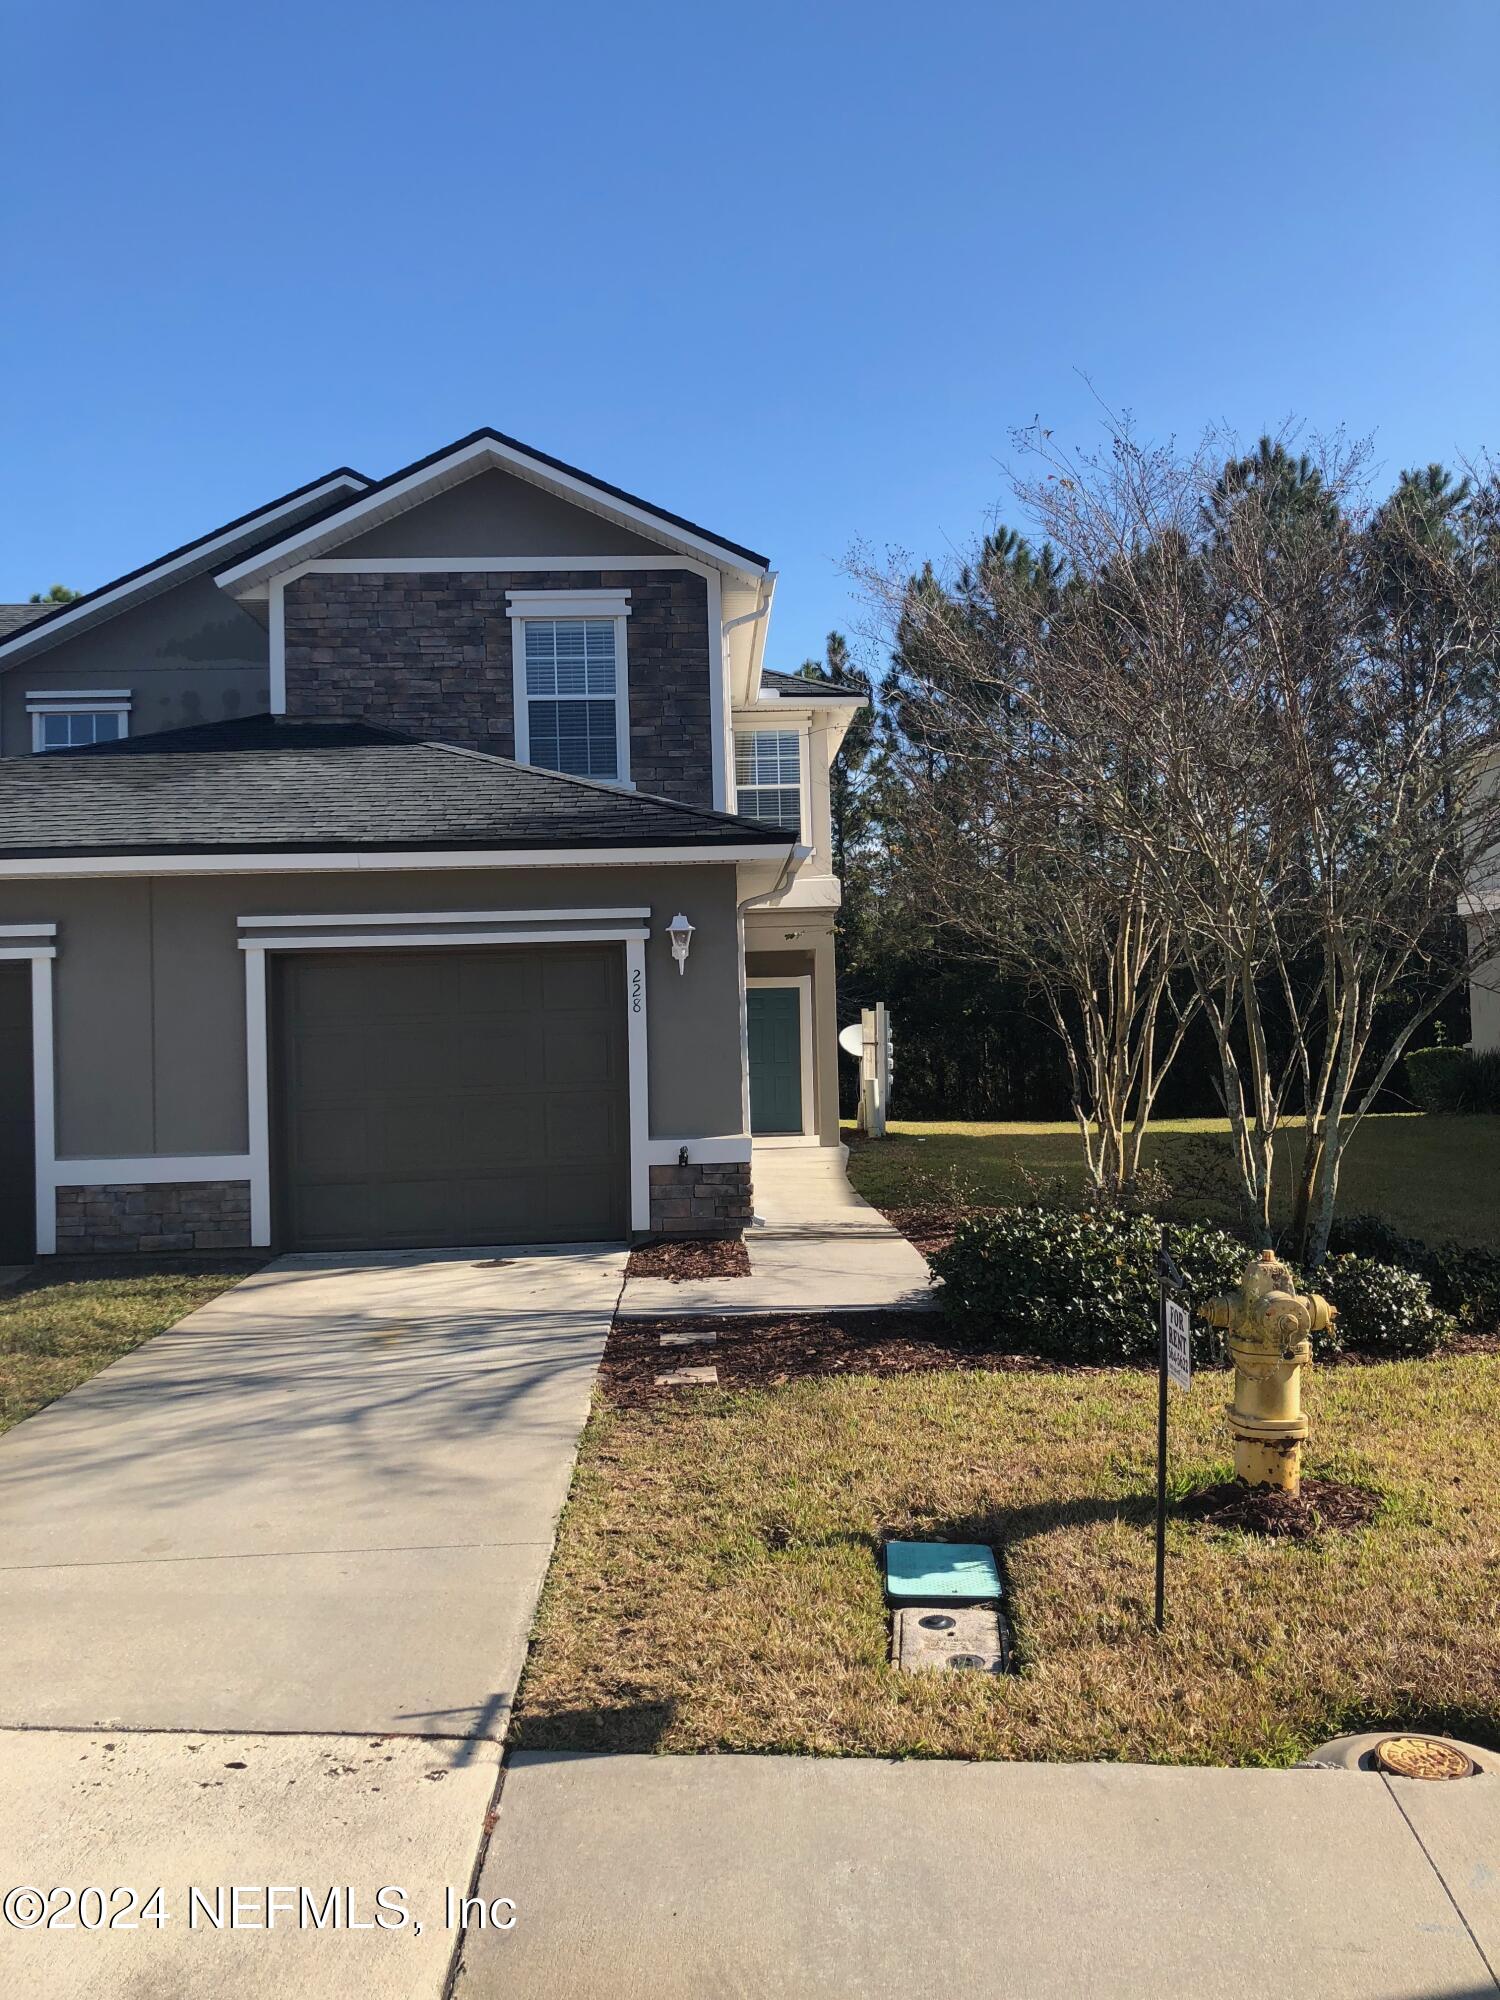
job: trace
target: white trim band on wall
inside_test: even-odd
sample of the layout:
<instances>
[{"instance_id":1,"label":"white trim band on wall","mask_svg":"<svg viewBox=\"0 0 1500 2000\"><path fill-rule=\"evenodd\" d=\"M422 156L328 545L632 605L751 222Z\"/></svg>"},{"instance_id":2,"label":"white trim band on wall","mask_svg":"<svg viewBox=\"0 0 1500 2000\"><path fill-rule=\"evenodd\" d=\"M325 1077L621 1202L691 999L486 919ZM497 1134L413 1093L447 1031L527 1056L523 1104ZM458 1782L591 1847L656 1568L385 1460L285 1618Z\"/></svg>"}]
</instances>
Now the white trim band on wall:
<instances>
[{"instance_id":1,"label":"white trim band on wall","mask_svg":"<svg viewBox=\"0 0 1500 2000\"><path fill-rule=\"evenodd\" d=\"M236 919L241 930L312 928L322 926L420 926L559 922L648 920L652 913L650 907L592 909L481 911L335 913L276 915L241 915Z\"/></svg>"},{"instance_id":2,"label":"white trim band on wall","mask_svg":"<svg viewBox=\"0 0 1500 2000\"><path fill-rule=\"evenodd\" d=\"M451 931L427 931L411 928L364 934L357 932L284 934L269 933L239 940L239 949L250 952L274 949L285 951L374 948L421 949L430 946L549 943L556 944L613 942L649 937L646 928L614 928L604 929L544 930L524 929L482 929Z\"/></svg>"},{"instance_id":3,"label":"white trim band on wall","mask_svg":"<svg viewBox=\"0 0 1500 2000\"><path fill-rule=\"evenodd\" d=\"M252 1164L250 1154L193 1155L57 1159L54 1163L52 1176L54 1187L103 1187L135 1184L206 1183L223 1181L246 1182L251 1178Z\"/></svg>"},{"instance_id":4,"label":"white trim band on wall","mask_svg":"<svg viewBox=\"0 0 1500 2000\"><path fill-rule=\"evenodd\" d=\"M686 1147L689 1156L688 1165L707 1166L749 1163L752 1157L752 1141L748 1134L701 1137L651 1138L647 1146L649 1165L678 1165L680 1151Z\"/></svg>"}]
</instances>

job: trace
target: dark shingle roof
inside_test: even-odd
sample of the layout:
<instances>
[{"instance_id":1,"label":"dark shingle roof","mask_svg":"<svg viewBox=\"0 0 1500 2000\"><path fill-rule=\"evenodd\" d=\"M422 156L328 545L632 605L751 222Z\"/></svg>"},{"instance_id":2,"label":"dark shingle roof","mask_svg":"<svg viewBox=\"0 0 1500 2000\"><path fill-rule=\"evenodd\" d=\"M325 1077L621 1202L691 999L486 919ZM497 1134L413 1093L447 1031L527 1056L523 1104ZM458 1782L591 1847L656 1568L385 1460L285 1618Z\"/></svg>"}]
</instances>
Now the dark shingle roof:
<instances>
[{"instance_id":1,"label":"dark shingle roof","mask_svg":"<svg viewBox=\"0 0 1500 2000\"><path fill-rule=\"evenodd\" d=\"M5 637L47 615L59 608L55 603L48 602L40 604L0 604L0 639Z\"/></svg>"},{"instance_id":2,"label":"dark shingle roof","mask_svg":"<svg viewBox=\"0 0 1500 2000\"><path fill-rule=\"evenodd\" d=\"M248 527L268 513L285 507L335 480L356 481L365 489L371 482L350 467L340 467L230 521L102 585L78 595L64 603L49 602L39 606L0 606L0 644L13 637L20 626L86 610L98 600L137 582L236 531ZM4 612L26 612L31 615L6 625ZM285 523L278 532L290 532Z\"/></svg>"},{"instance_id":3,"label":"dark shingle roof","mask_svg":"<svg viewBox=\"0 0 1500 2000\"><path fill-rule=\"evenodd\" d=\"M386 849L515 849L786 845L786 833L755 822L537 770L496 757L413 740L359 723L297 723L263 716L141 736L77 751L0 760L0 857Z\"/></svg>"},{"instance_id":4,"label":"dark shingle roof","mask_svg":"<svg viewBox=\"0 0 1500 2000\"><path fill-rule=\"evenodd\" d=\"M865 703L869 701L870 696L861 690L830 681L810 679L801 675L763 669L761 677L763 689L785 696L794 696L800 699L833 697L840 700L849 699Z\"/></svg>"}]
</instances>

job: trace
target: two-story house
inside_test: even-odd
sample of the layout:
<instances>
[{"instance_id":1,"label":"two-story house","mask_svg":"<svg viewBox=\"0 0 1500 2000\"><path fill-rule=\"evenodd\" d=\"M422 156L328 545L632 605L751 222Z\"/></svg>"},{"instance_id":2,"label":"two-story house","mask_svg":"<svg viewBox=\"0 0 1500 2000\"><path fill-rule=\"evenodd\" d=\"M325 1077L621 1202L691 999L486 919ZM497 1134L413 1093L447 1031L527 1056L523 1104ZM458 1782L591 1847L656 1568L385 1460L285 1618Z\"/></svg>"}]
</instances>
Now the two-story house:
<instances>
[{"instance_id":1,"label":"two-story house","mask_svg":"<svg viewBox=\"0 0 1500 2000\"><path fill-rule=\"evenodd\" d=\"M262 1246L315 1250L735 1233L751 1216L753 1144L838 1144L829 766L861 697L764 668L775 577L764 556L488 429L378 481L342 468L64 606L0 607L0 1261L37 1254Z\"/></svg>"}]
</instances>

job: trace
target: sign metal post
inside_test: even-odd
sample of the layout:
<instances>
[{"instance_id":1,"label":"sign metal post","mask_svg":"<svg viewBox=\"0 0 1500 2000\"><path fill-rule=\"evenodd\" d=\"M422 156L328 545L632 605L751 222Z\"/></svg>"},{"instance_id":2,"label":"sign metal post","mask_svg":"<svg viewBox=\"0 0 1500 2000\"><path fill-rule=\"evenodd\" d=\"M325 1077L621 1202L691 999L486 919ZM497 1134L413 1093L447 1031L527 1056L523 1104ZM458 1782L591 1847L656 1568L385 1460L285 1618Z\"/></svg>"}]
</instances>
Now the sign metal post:
<instances>
[{"instance_id":1,"label":"sign metal post","mask_svg":"<svg viewBox=\"0 0 1500 2000\"><path fill-rule=\"evenodd\" d=\"M1171 1294L1185 1290L1182 1275L1168 1249L1164 1233L1157 1254L1158 1296L1158 1375L1156 1532L1155 1543L1155 1597L1154 1620L1157 1631L1164 1630L1167 1487L1167 1421L1169 1384L1185 1391L1191 1384L1191 1329L1188 1309L1181 1299Z\"/></svg>"}]
</instances>

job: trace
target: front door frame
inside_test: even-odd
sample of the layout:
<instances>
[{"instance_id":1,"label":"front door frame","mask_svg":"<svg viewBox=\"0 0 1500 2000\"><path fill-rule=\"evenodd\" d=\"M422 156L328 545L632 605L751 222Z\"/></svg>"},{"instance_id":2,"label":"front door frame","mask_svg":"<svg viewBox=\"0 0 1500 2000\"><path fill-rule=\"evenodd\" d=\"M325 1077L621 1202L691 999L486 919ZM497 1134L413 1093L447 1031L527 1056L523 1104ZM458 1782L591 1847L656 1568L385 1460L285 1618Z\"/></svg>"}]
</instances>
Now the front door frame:
<instances>
[{"instance_id":1,"label":"front door frame","mask_svg":"<svg viewBox=\"0 0 1500 2000\"><path fill-rule=\"evenodd\" d=\"M756 1147L817 1145L818 1141L814 1091L812 974L746 975L746 989L767 988L796 989L799 997L799 1045L802 1125L801 1133L753 1135L753 1143ZM747 1039L747 1090L749 1084Z\"/></svg>"}]
</instances>

